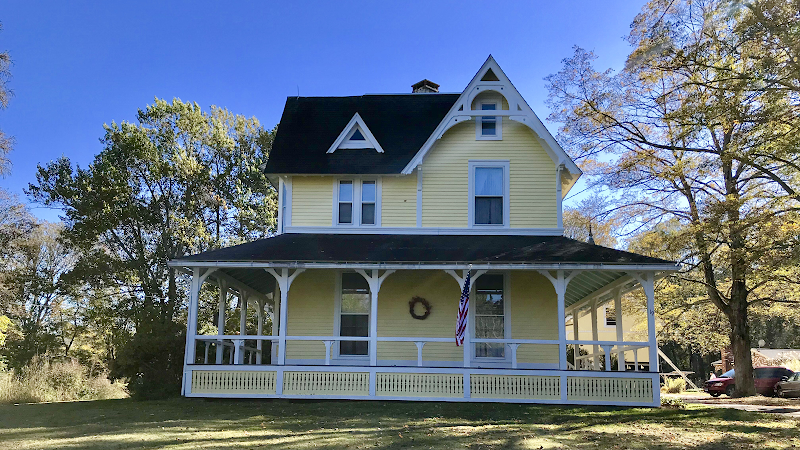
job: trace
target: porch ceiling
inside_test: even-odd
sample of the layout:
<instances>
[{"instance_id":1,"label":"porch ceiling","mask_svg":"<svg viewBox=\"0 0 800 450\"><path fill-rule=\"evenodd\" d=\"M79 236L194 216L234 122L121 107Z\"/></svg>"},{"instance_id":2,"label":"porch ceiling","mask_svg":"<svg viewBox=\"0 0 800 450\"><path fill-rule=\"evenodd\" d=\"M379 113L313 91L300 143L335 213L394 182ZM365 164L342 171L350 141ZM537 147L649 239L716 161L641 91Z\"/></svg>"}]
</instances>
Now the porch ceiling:
<instances>
[{"instance_id":1,"label":"porch ceiling","mask_svg":"<svg viewBox=\"0 0 800 450\"><path fill-rule=\"evenodd\" d=\"M603 289L603 288L620 279L628 275L624 272L602 271L584 271L574 277L569 284L565 296L565 306L569 307L579 302L588 296Z\"/></svg>"}]
</instances>

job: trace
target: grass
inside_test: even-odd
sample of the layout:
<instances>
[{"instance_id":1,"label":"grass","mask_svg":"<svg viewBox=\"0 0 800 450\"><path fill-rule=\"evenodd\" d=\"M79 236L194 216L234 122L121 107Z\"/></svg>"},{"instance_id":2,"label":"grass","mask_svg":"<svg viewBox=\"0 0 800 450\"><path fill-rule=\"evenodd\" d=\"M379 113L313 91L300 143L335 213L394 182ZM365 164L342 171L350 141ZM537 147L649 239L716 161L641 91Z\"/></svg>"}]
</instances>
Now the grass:
<instances>
[{"instance_id":1,"label":"grass","mask_svg":"<svg viewBox=\"0 0 800 450\"><path fill-rule=\"evenodd\" d=\"M182 449L206 448L223 449L286 448L299 449L524 449L557 448L582 449L699 449L790 448L800 446L800 421L772 415L694 405L685 410L541 406L534 405L353 401L223 400L182 399L140 402L128 399L81 402L0 406L0 441L5 449L130 449L153 448Z\"/></svg>"}]
</instances>

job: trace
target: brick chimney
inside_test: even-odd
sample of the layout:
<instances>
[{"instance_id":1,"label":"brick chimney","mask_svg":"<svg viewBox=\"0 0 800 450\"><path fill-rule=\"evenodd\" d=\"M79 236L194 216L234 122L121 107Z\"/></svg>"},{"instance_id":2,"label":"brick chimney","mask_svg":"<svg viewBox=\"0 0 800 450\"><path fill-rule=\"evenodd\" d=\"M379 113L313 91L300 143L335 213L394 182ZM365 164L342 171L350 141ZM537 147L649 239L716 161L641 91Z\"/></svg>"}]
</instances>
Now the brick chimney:
<instances>
[{"instance_id":1,"label":"brick chimney","mask_svg":"<svg viewBox=\"0 0 800 450\"><path fill-rule=\"evenodd\" d=\"M439 93L439 85L427 79L423 79L423 80L416 83L412 85L412 93Z\"/></svg>"}]
</instances>

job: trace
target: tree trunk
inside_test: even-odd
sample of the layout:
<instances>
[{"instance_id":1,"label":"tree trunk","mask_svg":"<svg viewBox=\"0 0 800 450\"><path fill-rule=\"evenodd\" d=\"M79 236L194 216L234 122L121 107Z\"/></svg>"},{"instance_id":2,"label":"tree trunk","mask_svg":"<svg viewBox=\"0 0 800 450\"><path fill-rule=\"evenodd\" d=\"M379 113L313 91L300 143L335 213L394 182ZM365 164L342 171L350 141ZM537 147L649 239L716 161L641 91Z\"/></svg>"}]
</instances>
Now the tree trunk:
<instances>
[{"instance_id":1,"label":"tree trunk","mask_svg":"<svg viewBox=\"0 0 800 450\"><path fill-rule=\"evenodd\" d=\"M750 330L747 318L747 305L746 298L737 298L743 293L734 291L731 298L731 314L729 317L731 328L730 338L732 351L734 358L736 397L739 397L756 395L754 381L752 363Z\"/></svg>"}]
</instances>

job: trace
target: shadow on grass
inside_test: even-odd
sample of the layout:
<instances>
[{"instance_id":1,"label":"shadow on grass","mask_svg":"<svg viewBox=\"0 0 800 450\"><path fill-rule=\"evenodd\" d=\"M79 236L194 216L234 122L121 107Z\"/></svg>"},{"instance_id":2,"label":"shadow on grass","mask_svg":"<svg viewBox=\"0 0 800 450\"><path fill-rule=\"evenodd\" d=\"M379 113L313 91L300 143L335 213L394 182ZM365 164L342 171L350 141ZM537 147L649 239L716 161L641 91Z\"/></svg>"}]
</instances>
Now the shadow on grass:
<instances>
[{"instance_id":1,"label":"shadow on grass","mask_svg":"<svg viewBox=\"0 0 800 450\"><path fill-rule=\"evenodd\" d=\"M139 402L130 400L119 400L11 406L0 406L0 442L10 449L101 448L133 449L138 448L312 448L333 449L348 448L425 449L578 448L693 448L698 449L727 448L782 448L800 444L799 421L737 410L702 408L687 410L593 407L571 407L482 403L476 404L409 402L173 399L164 401Z\"/></svg>"}]
</instances>

